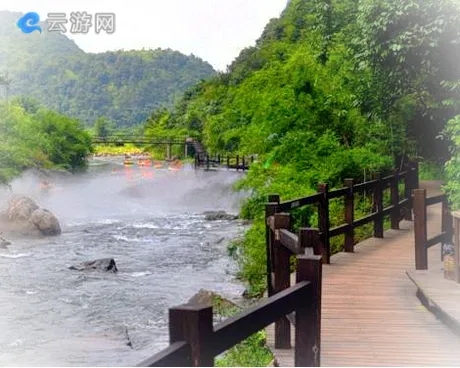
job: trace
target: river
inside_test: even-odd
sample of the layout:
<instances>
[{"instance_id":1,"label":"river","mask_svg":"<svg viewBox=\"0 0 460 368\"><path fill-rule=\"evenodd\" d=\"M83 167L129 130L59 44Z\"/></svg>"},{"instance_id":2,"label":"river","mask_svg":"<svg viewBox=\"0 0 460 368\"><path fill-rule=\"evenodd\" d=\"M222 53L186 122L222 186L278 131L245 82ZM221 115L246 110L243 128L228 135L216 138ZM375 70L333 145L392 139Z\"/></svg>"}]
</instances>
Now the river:
<instances>
[{"instance_id":1,"label":"river","mask_svg":"<svg viewBox=\"0 0 460 368\"><path fill-rule=\"evenodd\" d=\"M231 186L241 173L195 171L190 166L178 171L122 166L120 159L93 160L86 173L53 180L55 187L47 193L39 189L39 179L30 173L12 183L13 192L31 196L41 206L53 211L60 220L63 230L61 236L41 239L11 238L12 244L5 250L0 250L1 287L0 296L0 365L8 366L133 366L168 345L167 313L169 307L184 303L201 288L212 290L232 299L239 298L244 290L244 286L235 279L236 265L227 252L228 241L242 233L246 227L238 221L205 221L203 211L218 210L237 213L242 196L231 193ZM85 261L113 256L119 270L118 274L72 271L68 267ZM7 193L3 190L0 194L0 201L4 202ZM132 344L132 348L127 345L127 334Z\"/></svg>"}]
</instances>

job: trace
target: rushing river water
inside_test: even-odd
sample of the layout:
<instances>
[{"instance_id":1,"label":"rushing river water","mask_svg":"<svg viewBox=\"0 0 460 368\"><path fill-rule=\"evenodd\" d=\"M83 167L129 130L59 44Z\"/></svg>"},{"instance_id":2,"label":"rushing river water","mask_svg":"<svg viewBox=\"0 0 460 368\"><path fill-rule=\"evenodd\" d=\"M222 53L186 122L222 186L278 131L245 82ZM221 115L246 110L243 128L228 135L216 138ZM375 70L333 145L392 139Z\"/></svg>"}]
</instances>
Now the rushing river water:
<instances>
[{"instance_id":1,"label":"rushing river water","mask_svg":"<svg viewBox=\"0 0 460 368\"><path fill-rule=\"evenodd\" d=\"M168 345L167 313L168 308L185 302L201 288L216 291L230 298L238 298L245 288L235 280L236 265L227 255L227 242L245 229L238 221L204 221L203 210L222 210L236 214L241 198L231 193L231 185L239 177L236 173L195 171L190 168L179 171L173 171L132 167L126 168L116 161L100 166L93 166L84 174L55 180L56 187L46 193L40 192L38 179L30 175L13 182L13 192L30 195L42 206L54 212L61 222L63 234L57 237L37 239L14 238L7 250L0 250L1 287L0 299L0 365L15 366L57 365L64 366L132 366ZM118 274L102 273L85 273L69 270L68 266L78 264L84 261L113 256L119 269ZM0 196L2 203L7 193L3 192ZM127 333L132 344L132 349L128 345Z\"/></svg>"}]
</instances>

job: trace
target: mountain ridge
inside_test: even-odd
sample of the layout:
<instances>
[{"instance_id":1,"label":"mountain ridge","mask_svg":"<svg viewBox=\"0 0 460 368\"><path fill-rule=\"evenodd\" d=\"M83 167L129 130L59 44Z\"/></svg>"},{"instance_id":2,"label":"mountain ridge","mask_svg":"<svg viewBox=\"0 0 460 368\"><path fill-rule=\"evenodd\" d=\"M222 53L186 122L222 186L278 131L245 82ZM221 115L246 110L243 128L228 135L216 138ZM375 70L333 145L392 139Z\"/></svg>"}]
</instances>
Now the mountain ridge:
<instances>
[{"instance_id":1,"label":"mountain ridge","mask_svg":"<svg viewBox=\"0 0 460 368\"><path fill-rule=\"evenodd\" d=\"M9 89L12 96L21 95L35 99L47 107L80 120L87 125L92 125L97 118L104 116L115 122L119 126L131 126L143 123L154 109L164 106L171 106L176 97L180 95L189 87L216 74L215 70L209 63L194 55L185 55L178 51L167 49L120 50L97 53L84 52L73 40L58 32L49 32L44 22L39 23L42 27L42 33L36 32L25 34L20 31L15 22L24 14L19 12L0 11L0 72L7 73L11 81Z\"/></svg>"}]
</instances>

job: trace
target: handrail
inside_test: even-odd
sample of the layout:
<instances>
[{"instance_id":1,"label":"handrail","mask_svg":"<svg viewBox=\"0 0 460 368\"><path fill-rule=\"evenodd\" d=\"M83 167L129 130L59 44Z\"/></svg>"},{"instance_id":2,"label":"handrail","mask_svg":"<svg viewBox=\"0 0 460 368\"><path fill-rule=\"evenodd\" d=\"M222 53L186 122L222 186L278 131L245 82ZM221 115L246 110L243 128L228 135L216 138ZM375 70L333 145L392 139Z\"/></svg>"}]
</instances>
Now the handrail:
<instances>
[{"instance_id":1,"label":"handrail","mask_svg":"<svg viewBox=\"0 0 460 368\"><path fill-rule=\"evenodd\" d=\"M330 263L330 239L335 236L344 235L344 252L354 252L354 229L369 223L374 222L374 237L383 238L384 228L383 223L385 215L391 215L391 229L399 229L399 223L402 219L411 220L412 216L411 212L412 204L411 191L418 187L418 167L416 163L403 172L396 172L392 175L359 184L355 184L353 179L346 179L343 188L329 191L328 184L319 184L317 193L309 196L288 201L281 202L279 195L270 195L265 208L266 227L267 288L269 297L288 287L290 278L290 255L306 254L308 249L316 255L321 255L323 263ZM308 205L318 205L318 228L301 228L297 235L291 232L292 217L290 211ZM354 193L372 192L374 205L373 213L358 219L354 219ZM345 223L331 229L329 218L329 200L342 197L344 198ZM280 319L275 324L275 341L279 342L279 348L289 347L290 323L285 319ZM391 204L385 208L383 204L383 191L389 187L391 191ZM400 199L399 186L399 180L404 180L404 198Z\"/></svg>"},{"instance_id":2,"label":"handrail","mask_svg":"<svg viewBox=\"0 0 460 368\"><path fill-rule=\"evenodd\" d=\"M320 256L298 255L297 260L297 283L260 302L255 306L236 315L213 327L213 319L212 306L192 304L187 304L169 309L169 328L171 345L167 348L137 365L150 367L165 366L213 366L215 356L227 350L253 334L294 311L296 315L295 325L298 332L295 337L295 366L320 366L321 328L321 297L322 261ZM275 344L286 343L286 341L276 341Z\"/></svg>"},{"instance_id":3,"label":"handrail","mask_svg":"<svg viewBox=\"0 0 460 368\"><path fill-rule=\"evenodd\" d=\"M402 218L401 210L405 211L404 218L410 221L412 217L411 212L412 204L411 191L418 187L418 165L415 163L402 172L396 172L392 175L357 184L351 179L345 179L345 187L329 191L328 187L325 183L318 187L318 192L309 196L281 202L278 195L272 195L266 207L266 219L276 213L289 213L293 210L309 205L318 205L319 231L324 251L323 260L326 264L330 262L330 238L345 234L344 248L346 252L353 252L354 242L354 229L372 222L374 223L374 237L383 238L383 226L384 216L391 215L391 229L399 229L399 223ZM354 219L354 193L372 192L374 205L373 213L358 219ZM338 225L334 228L330 228L329 215L329 200L344 197L345 205L345 224ZM267 237L267 283L271 279L271 271L273 264L270 259L272 253ZM383 191L389 187L391 191L391 205L383 207ZM405 188L404 198L400 198L398 185L400 180L404 180ZM285 242L289 238L284 232L283 239L286 246L292 250L292 243ZM271 226L273 232L273 225L267 222L267 226ZM269 289L273 288L269 285Z\"/></svg>"},{"instance_id":4,"label":"handrail","mask_svg":"<svg viewBox=\"0 0 460 368\"><path fill-rule=\"evenodd\" d=\"M250 157L236 155L235 157L229 156L220 155L220 154L212 156L208 154L204 153L195 155L195 168L204 167L208 170L212 167L218 166L226 168L227 170L234 169L237 171L244 171L249 170L250 165L255 161L254 155L248 156Z\"/></svg>"},{"instance_id":5,"label":"handrail","mask_svg":"<svg viewBox=\"0 0 460 368\"><path fill-rule=\"evenodd\" d=\"M146 143L161 144L191 144L184 139L171 138L149 138L142 136L108 136L106 137L93 137L92 140L93 143L138 143L142 144Z\"/></svg>"},{"instance_id":6,"label":"handrail","mask_svg":"<svg viewBox=\"0 0 460 368\"><path fill-rule=\"evenodd\" d=\"M150 367L157 366L172 367L189 366L191 361L191 352L190 345L183 341L173 343L159 353L143 361L135 366L142 367Z\"/></svg>"},{"instance_id":7,"label":"handrail","mask_svg":"<svg viewBox=\"0 0 460 368\"><path fill-rule=\"evenodd\" d=\"M414 226L415 248L415 266L416 270L428 270L428 249L437 244L441 243L441 259L443 259L443 248L444 244L452 244L454 232L453 225L453 219L448 207L448 199L446 194L442 194L426 198L426 189L416 189L413 194L414 200ZM428 239L427 236L427 206L443 203L442 204L441 232ZM457 280L460 284L460 279Z\"/></svg>"}]
</instances>

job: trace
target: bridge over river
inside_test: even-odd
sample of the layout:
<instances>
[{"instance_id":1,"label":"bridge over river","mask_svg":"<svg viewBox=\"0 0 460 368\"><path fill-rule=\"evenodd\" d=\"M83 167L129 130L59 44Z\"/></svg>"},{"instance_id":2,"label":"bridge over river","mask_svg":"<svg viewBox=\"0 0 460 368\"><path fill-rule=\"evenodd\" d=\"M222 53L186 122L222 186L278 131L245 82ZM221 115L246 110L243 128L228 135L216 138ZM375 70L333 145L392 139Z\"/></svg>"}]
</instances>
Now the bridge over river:
<instances>
[{"instance_id":1,"label":"bridge over river","mask_svg":"<svg viewBox=\"0 0 460 368\"><path fill-rule=\"evenodd\" d=\"M250 164L254 162L254 156L241 156L237 155L233 156L221 154L212 154L208 153L200 142L194 138L186 137L181 139L161 138L150 138L143 136L108 136L104 137L93 137L91 142L95 145L107 145L112 144L120 146L127 144L133 144L137 146L158 147L166 147L166 159L170 160L172 156L171 154L173 146L183 146L184 157L187 158L192 155L195 159L195 167L203 167L209 170L215 168L223 168L241 171L245 171L249 169Z\"/></svg>"}]
</instances>

